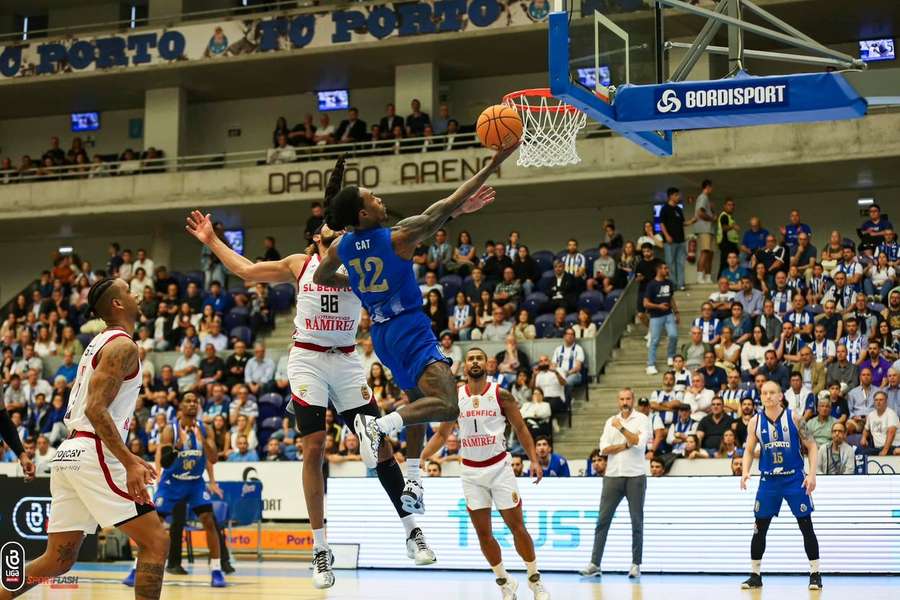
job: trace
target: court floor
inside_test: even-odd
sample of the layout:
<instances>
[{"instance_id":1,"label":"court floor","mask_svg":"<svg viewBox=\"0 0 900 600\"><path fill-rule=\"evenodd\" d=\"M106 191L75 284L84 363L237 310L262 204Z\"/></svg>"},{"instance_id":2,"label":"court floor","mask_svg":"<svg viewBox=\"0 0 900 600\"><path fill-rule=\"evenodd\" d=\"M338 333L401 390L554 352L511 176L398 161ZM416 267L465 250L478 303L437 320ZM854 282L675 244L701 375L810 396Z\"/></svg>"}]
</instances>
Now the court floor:
<instances>
[{"instance_id":1,"label":"court floor","mask_svg":"<svg viewBox=\"0 0 900 600\"><path fill-rule=\"evenodd\" d=\"M238 572L229 577L229 588L209 589L207 566L193 566L191 575L178 577L167 575L162 597L167 600L195 600L214 597L247 600L270 598L356 600L395 600L402 598L433 600L499 600L500 594L489 571L420 571L380 570L336 571L337 580L333 589L321 591L313 588L309 580L308 564L295 562L237 562ZM600 579L583 579L573 574L548 573L544 575L545 583L555 600L675 600L680 598L725 600L736 599L754 599L791 600L809 598L817 600L859 598L867 600L897 600L900 583L896 577L848 576L824 576L824 590L814 593L806 589L807 577L773 576L765 577L763 590L750 592L739 589L743 576L697 575L644 575L635 583L622 574L609 574ZM80 564L71 573L79 577L77 589L51 589L45 586L27 593L26 598L56 600L125 600L133 598L133 591L118 583L130 567L126 563ZM524 573L512 573L520 584L518 600L531 600L532 595L525 584Z\"/></svg>"}]
</instances>

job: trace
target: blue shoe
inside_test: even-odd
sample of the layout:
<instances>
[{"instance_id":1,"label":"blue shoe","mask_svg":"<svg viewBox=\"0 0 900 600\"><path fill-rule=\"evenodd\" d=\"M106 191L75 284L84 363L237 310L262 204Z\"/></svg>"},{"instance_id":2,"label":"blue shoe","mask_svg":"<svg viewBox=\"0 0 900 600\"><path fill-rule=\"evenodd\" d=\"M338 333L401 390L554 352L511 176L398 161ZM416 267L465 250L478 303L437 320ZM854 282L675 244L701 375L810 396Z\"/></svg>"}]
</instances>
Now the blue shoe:
<instances>
[{"instance_id":1,"label":"blue shoe","mask_svg":"<svg viewBox=\"0 0 900 600\"><path fill-rule=\"evenodd\" d=\"M127 576L122 580L122 584L123 584L129 587L134 587L135 583L136 571L133 567Z\"/></svg>"},{"instance_id":2,"label":"blue shoe","mask_svg":"<svg viewBox=\"0 0 900 600\"><path fill-rule=\"evenodd\" d=\"M226 583L223 572L220 570L213 570L211 574L211 587L226 587Z\"/></svg>"}]
</instances>

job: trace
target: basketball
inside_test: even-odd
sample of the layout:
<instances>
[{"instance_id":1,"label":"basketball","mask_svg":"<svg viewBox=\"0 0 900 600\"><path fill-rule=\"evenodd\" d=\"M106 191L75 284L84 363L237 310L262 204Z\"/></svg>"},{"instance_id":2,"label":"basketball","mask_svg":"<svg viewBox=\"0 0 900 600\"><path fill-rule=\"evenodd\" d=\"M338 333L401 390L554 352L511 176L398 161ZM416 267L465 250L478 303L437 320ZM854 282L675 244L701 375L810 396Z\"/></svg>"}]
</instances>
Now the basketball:
<instances>
[{"instance_id":1,"label":"basketball","mask_svg":"<svg viewBox=\"0 0 900 600\"><path fill-rule=\"evenodd\" d=\"M476 127L477 135L483 146L496 150L509 147L518 142L522 134L523 124L515 109L505 105L494 105L485 109L478 118Z\"/></svg>"}]
</instances>

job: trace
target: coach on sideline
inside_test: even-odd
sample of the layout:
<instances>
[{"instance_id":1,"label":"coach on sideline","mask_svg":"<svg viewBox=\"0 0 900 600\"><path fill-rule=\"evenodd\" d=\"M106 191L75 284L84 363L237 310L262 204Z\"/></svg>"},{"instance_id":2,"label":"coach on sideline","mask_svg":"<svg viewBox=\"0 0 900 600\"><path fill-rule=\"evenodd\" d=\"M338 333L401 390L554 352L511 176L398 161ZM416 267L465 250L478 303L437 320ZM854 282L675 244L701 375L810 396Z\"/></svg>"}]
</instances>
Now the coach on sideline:
<instances>
[{"instance_id":1,"label":"coach on sideline","mask_svg":"<svg viewBox=\"0 0 900 600\"><path fill-rule=\"evenodd\" d=\"M629 388L623 388L618 395L619 413L606 421L599 445L600 453L609 457L604 479L590 565L579 572L584 576L601 576L600 566L609 529L615 512L623 497L627 497L632 526L632 565L629 572L631 578L639 577L643 542L643 515L646 486L645 448L650 438L650 422L648 417L642 413L634 410L634 392Z\"/></svg>"}]
</instances>

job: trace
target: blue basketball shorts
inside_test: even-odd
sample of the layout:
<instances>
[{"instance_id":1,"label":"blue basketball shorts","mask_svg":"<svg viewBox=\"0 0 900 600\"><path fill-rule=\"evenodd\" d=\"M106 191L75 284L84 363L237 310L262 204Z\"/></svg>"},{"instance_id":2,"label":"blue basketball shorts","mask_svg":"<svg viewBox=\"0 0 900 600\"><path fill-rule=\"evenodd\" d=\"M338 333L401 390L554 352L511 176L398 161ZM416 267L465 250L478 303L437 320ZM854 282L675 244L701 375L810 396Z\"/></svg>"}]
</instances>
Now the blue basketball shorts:
<instances>
[{"instance_id":1,"label":"blue basketball shorts","mask_svg":"<svg viewBox=\"0 0 900 600\"><path fill-rule=\"evenodd\" d=\"M800 518L810 516L814 509L812 499L803 487L804 474L802 471L793 475L785 476L762 476L757 491L754 512L756 518L770 518L779 515L782 502L786 500L794 516Z\"/></svg>"},{"instance_id":2,"label":"blue basketball shorts","mask_svg":"<svg viewBox=\"0 0 900 600\"><path fill-rule=\"evenodd\" d=\"M372 326L371 336L375 352L392 374L397 385L403 390L413 389L427 366L435 362L444 362L451 365L452 360L441 352L439 343L431 327L431 321L422 310L412 310Z\"/></svg>"},{"instance_id":3,"label":"blue basketball shorts","mask_svg":"<svg viewBox=\"0 0 900 600\"><path fill-rule=\"evenodd\" d=\"M205 481L201 478L196 480L186 481L171 480L163 481L159 485L154 498L157 512L165 517L172 513L176 504L183 501L187 501L189 507L196 515L211 509L211 494L207 491Z\"/></svg>"}]
</instances>

